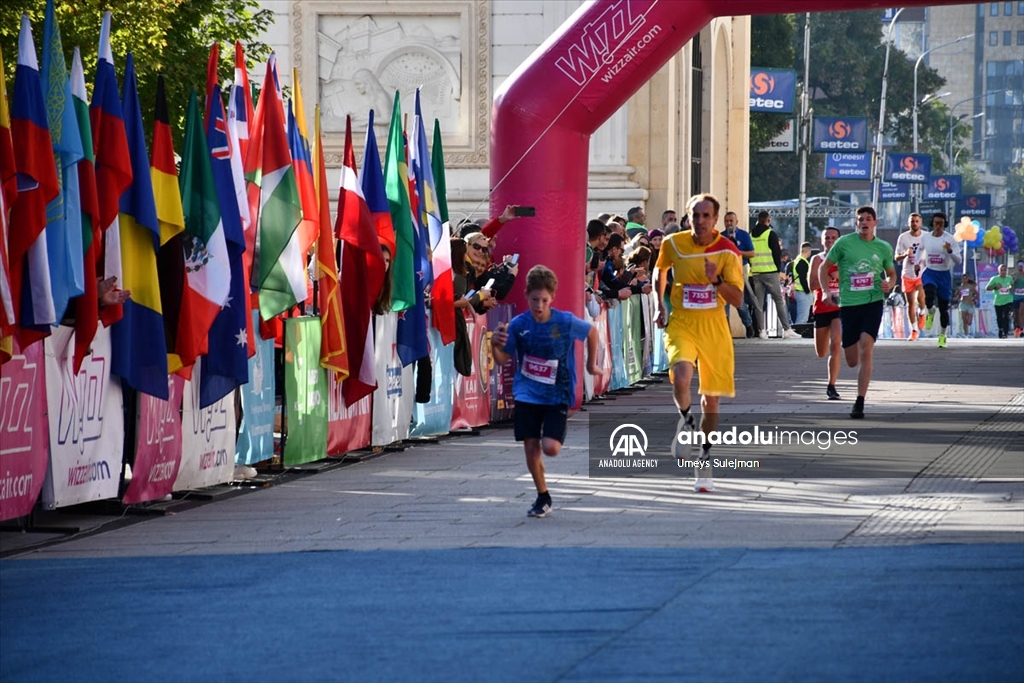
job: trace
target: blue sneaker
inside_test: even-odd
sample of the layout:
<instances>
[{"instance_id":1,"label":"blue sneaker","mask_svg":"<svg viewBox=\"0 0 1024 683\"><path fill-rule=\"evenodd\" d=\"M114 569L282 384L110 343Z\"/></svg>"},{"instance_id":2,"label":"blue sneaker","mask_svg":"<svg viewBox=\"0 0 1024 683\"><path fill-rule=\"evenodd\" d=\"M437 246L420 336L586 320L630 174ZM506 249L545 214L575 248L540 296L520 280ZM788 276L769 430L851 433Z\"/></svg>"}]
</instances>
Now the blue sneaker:
<instances>
[{"instance_id":1,"label":"blue sneaker","mask_svg":"<svg viewBox=\"0 0 1024 683\"><path fill-rule=\"evenodd\" d=\"M528 512L528 517L541 518L545 517L551 512L552 508L550 497L538 496L534 504Z\"/></svg>"}]
</instances>

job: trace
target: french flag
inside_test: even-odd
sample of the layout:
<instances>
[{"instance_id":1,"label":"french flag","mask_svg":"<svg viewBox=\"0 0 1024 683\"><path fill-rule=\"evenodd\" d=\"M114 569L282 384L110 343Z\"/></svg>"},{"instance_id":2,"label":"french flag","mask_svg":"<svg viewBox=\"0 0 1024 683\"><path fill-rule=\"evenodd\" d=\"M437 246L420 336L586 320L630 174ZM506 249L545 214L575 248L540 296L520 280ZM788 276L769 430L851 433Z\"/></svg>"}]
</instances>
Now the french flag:
<instances>
[{"instance_id":1,"label":"french flag","mask_svg":"<svg viewBox=\"0 0 1024 683\"><path fill-rule=\"evenodd\" d=\"M39 69L29 18L23 14L20 33L14 92L11 110L11 127L18 182L18 197L12 208L10 225L18 228L10 230L10 271L15 316L19 326L18 338L22 348L49 335L49 326L57 322L50 286L50 278L45 231L47 223L47 205L59 195L60 189L41 85Z\"/></svg>"}]
</instances>

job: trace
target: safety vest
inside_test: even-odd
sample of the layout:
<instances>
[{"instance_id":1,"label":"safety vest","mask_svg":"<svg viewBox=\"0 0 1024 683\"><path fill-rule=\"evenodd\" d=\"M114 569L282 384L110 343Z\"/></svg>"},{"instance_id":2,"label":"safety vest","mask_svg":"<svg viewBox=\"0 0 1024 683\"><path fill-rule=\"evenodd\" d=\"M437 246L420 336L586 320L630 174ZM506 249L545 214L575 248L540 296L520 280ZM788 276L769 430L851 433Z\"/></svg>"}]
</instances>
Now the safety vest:
<instances>
[{"instance_id":1,"label":"safety vest","mask_svg":"<svg viewBox=\"0 0 1024 683\"><path fill-rule=\"evenodd\" d=\"M795 259L793 269L793 282L795 291L805 291L801 285L799 276L797 274L798 267L801 261L808 263L808 281L810 276L809 267L809 260L800 255Z\"/></svg>"},{"instance_id":2,"label":"safety vest","mask_svg":"<svg viewBox=\"0 0 1024 683\"><path fill-rule=\"evenodd\" d=\"M777 268L775 264L769 244L769 237L772 231L770 227L758 236L751 236L754 247L755 253L754 257L750 259L750 270L751 274L758 273L777 272Z\"/></svg>"}]
</instances>

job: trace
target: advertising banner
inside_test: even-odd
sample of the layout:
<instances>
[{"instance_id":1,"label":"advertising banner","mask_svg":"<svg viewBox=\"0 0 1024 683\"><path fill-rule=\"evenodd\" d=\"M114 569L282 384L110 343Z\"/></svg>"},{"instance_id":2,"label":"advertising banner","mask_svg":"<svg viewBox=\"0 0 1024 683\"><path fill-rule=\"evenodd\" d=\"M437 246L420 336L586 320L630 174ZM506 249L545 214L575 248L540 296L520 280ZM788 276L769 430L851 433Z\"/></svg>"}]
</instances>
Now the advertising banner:
<instances>
[{"instance_id":1,"label":"advertising banner","mask_svg":"<svg viewBox=\"0 0 1024 683\"><path fill-rule=\"evenodd\" d=\"M926 200L937 200L941 201L950 200L956 200L961 198L962 178L960 175L943 175L939 176L933 176L925 187L923 198Z\"/></svg>"},{"instance_id":2,"label":"advertising banner","mask_svg":"<svg viewBox=\"0 0 1024 683\"><path fill-rule=\"evenodd\" d=\"M85 358L77 376L73 375L74 329L60 325L44 342L50 449L50 465L42 493L44 506L49 509L74 505L90 501L117 497L120 484L124 443L124 416L120 381L110 377L111 337L109 328L100 326L94 338L90 355Z\"/></svg>"},{"instance_id":3,"label":"advertising banner","mask_svg":"<svg viewBox=\"0 0 1024 683\"><path fill-rule=\"evenodd\" d=\"M844 179L857 180L870 178L870 155L865 153L859 154L831 153L826 156L824 178L829 179Z\"/></svg>"},{"instance_id":4,"label":"advertising banner","mask_svg":"<svg viewBox=\"0 0 1024 683\"><path fill-rule=\"evenodd\" d=\"M767 146L758 150L760 152L774 153L783 152L796 152L796 129L794 119L787 119L786 125L782 131L768 142Z\"/></svg>"},{"instance_id":5,"label":"advertising banner","mask_svg":"<svg viewBox=\"0 0 1024 683\"><path fill-rule=\"evenodd\" d=\"M894 183L904 183L927 184L931 176L931 156L927 154L918 154L890 152L886 154L883 181Z\"/></svg>"},{"instance_id":6,"label":"advertising banner","mask_svg":"<svg viewBox=\"0 0 1024 683\"><path fill-rule=\"evenodd\" d=\"M792 70L750 67L749 110L756 111L780 113L791 113L794 107L795 97L796 71Z\"/></svg>"},{"instance_id":7,"label":"advertising banner","mask_svg":"<svg viewBox=\"0 0 1024 683\"><path fill-rule=\"evenodd\" d=\"M490 377L490 389L489 393L491 402L490 420L494 422L502 421L511 419L514 406L514 399L512 391L513 380L518 366L518 359L513 355L507 363L500 365L492 361L493 367ZM514 316L514 307L509 304L500 304L488 311L487 316L488 329L493 330L501 323L509 323Z\"/></svg>"},{"instance_id":8,"label":"advertising banner","mask_svg":"<svg viewBox=\"0 0 1024 683\"><path fill-rule=\"evenodd\" d=\"M321 322L319 317L313 316L285 319L284 356L286 435L283 454L283 464L287 467L323 459L327 456L327 372L320 364L321 336Z\"/></svg>"},{"instance_id":9,"label":"advertising banner","mask_svg":"<svg viewBox=\"0 0 1024 683\"><path fill-rule=\"evenodd\" d=\"M610 383L610 390L625 388L629 385L623 354L623 309L622 302L618 302L613 306L607 308L607 316L609 336L609 341L612 357L612 369Z\"/></svg>"},{"instance_id":10,"label":"advertising banner","mask_svg":"<svg viewBox=\"0 0 1024 683\"><path fill-rule=\"evenodd\" d=\"M246 465L272 460L274 456L274 432L276 411L274 357L274 339L265 340L256 335L256 354L248 359L249 383L239 386L242 410L242 417L235 457L236 463ZM255 329L259 329L258 311L252 311Z\"/></svg>"},{"instance_id":11,"label":"advertising banner","mask_svg":"<svg viewBox=\"0 0 1024 683\"><path fill-rule=\"evenodd\" d=\"M975 217L989 217L991 209L991 194L976 194L964 196L956 204L957 212L956 210L957 219L964 216Z\"/></svg>"},{"instance_id":12,"label":"advertising banner","mask_svg":"<svg viewBox=\"0 0 1024 683\"><path fill-rule=\"evenodd\" d=\"M593 376L593 391L595 396L600 396L610 391L613 363L608 318L608 308L602 305L602 313L593 321L598 333L598 355L599 366L602 370L602 374Z\"/></svg>"},{"instance_id":13,"label":"advertising banner","mask_svg":"<svg viewBox=\"0 0 1024 683\"><path fill-rule=\"evenodd\" d=\"M328 456L341 456L347 453L370 446L372 394L364 397L349 407L345 406L341 390L342 385L330 371L327 379L329 388L327 450Z\"/></svg>"},{"instance_id":14,"label":"advertising banner","mask_svg":"<svg viewBox=\"0 0 1024 683\"><path fill-rule=\"evenodd\" d=\"M910 201L910 184L906 183L892 183L883 181L880 186L879 197L879 202L887 202Z\"/></svg>"},{"instance_id":15,"label":"advertising banner","mask_svg":"<svg viewBox=\"0 0 1024 683\"><path fill-rule=\"evenodd\" d=\"M174 491L202 488L230 482L234 476L234 460L232 456L236 451L236 415L234 394L230 393L207 408L200 408L199 379L201 375L200 358L193 373L194 381L186 382L183 389L182 432L182 455L180 467L173 486Z\"/></svg>"},{"instance_id":16,"label":"advertising banner","mask_svg":"<svg viewBox=\"0 0 1024 683\"><path fill-rule=\"evenodd\" d=\"M812 152L827 152L862 153L867 152L867 131L868 125L866 117L824 117L813 120L813 137Z\"/></svg>"},{"instance_id":17,"label":"advertising banner","mask_svg":"<svg viewBox=\"0 0 1024 683\"><path fill-rule=\"evenodd\" d=\"M164 400L140 393L138 401L135 456L132 468L132 477L123 497L123 503L133 504L160 499L172 493L173 485L178 473L182 452L182 438L181 419L182 397L185 380L177 375L169 375L168 380L168 399Z\"/></svg>"},{"instance_id":18,"label":"advertising banner","mask_svg":"<svg viewBox=\"0 0 1024 683\"><path fill-rule=\"evenodd\" d=\"M623 325L623 355L628 384L634 384L642 379L642 359L641 322L642 308L639 296L635 295L621 302Z\"/></svg>"},{"instance_id":19,"label":"advertising banner","mask_svg":"<svg viewBox=\"0 0 1024 683\"><path fill-rule=\"evenodd\" d=\"M454 375L457 374L454 368L454 343L442 347L440 333L433 325L431 319L432 312L428 311L427 333L429 346L431 374L431 387L430 400L426 403L414 403L413 416L413 425L410 431L410 436L422 436L446 434L450 431ZM460 315L461 311L456 311L454 315Z\"/></svg>"},{"instance_id":20,"label":"advertising banner","mask_svg":"<svg viewBox=\"0 0 1024 683\"><path fill-rule=\"evenodd\" d=\"M490 419L490 405L491 401L489 393L492 358L488 341L487 317L476 313L470 309L463 309L471 312L466 316L468 332L471 343L473 362L473 374L467 377L456 373L454 385L454 401L451 425L451 430L486 425Z\"/></svg>"},{"instance_id":21,"label":"advertising banner","mask_svg":"<svg viewBox=\"0 0 1024 683\"><path fill-rule=\"evenodd\" d=\"M374 318L375 344L375 361L377 388L373 395L371 442L372 446L385 446L408 438L414 397L413 370L412 364L403 368L396 349L397 313L390 312Z\"/></svg>"},{"instance_id":22,"label":"advertising banner","mask_svg":"<svg viewBox=\"0 0 1024 683\"><path fill-rule=\"evenodd\" d=\"M23 353L15 339L12 357L0 369L0 444L0 521L25 516L31 512L43 487L48 465L49 434L47 422L47 406L43 342L32 343Z\"/></svg>"}]
</instances>

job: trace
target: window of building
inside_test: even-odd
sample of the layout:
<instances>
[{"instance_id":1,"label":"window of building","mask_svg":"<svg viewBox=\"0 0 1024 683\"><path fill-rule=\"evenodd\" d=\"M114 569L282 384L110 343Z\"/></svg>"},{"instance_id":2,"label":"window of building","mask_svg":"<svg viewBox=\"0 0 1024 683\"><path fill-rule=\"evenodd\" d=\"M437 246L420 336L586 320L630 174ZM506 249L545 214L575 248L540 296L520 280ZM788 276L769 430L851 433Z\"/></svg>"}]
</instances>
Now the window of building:
<instances>
[{"instance_id":1,"label":"window of building","mask_svg":"<svg viewBox=\"0 0 1024 683\"><path fill-rule=\"evenodd\" d=\"M1012 31L1003 31L1003 45L1008 46L1012 45Z\"/></svg>"},{"instance_id":2,"label":"window of building","mask_svg":"<svg viewBox=\"0 0 1024 683\"><path fill-rule=\"evenodd\" d=\"M1017 14L1020 15L1024 15L1024 1L1019 1L1017 4Z\"/></svg>"},{"instance_id":3,"label":"window of building","mask_svg":"<svg viewBox=\"0 0 1024 683\"><path fill-rule=\"evenodd\" d=\"M1017 31L1016 44L1019 46L1024 46L1024 30L1020 31Z\"/></svg>"},{"instance_id":4,"label":"window of building","mask_svg":"<svg viewBox=\"0 0 1024 683\"><path fill-rule=\"evenodd\" d=\"M990 5L990 16L999 16L999 2L991 2Z\"/></svg>"},{"instance_id":5,"label":"window of building","mask_svg":"<svg viewBox=\"0 0 1024 683\"><path fill-rule=\"evenodd\" d=\"M1004 2L1004 7L1003 14L1006 16L1012 16L1013 10L1013 2Z\"/></svg>"},{"instance_id":6,"label":"window of building","mask_svg":"<svg viewBox=\"0 0 1024 683\"><path fill-rule=\"evenodd\" d=\"M989 46L998 46L998 32L993 31L989 33L989 38L988 42Z\"/></svg>"},{"instance_id":7,"label":"window of building","mask_svg":"<svg viewBox=\"0 0 1024 683\"><path fill-rule=\"evenodd\" d=\"M985 15L985 8L984 4L978 4L977 7L977 13L979 18L983 18Z\"/></svg>"}]
</instances>

